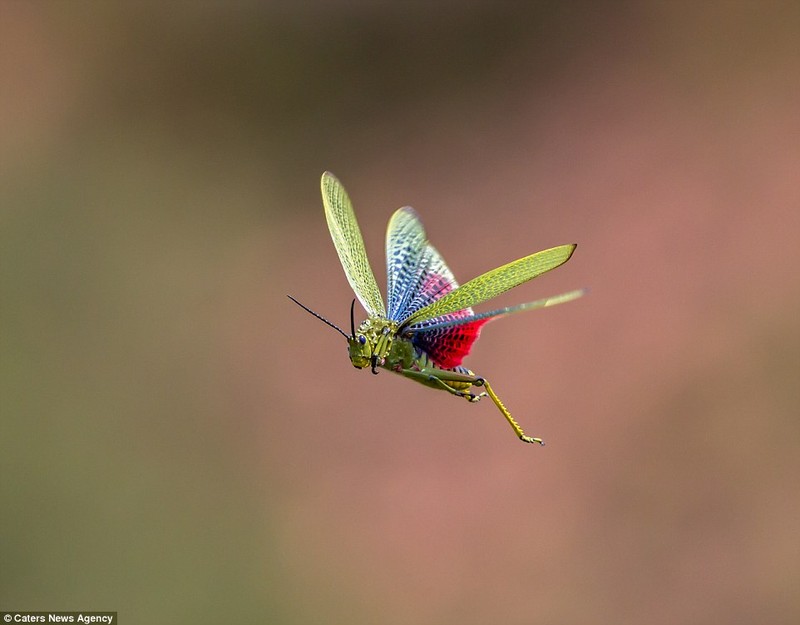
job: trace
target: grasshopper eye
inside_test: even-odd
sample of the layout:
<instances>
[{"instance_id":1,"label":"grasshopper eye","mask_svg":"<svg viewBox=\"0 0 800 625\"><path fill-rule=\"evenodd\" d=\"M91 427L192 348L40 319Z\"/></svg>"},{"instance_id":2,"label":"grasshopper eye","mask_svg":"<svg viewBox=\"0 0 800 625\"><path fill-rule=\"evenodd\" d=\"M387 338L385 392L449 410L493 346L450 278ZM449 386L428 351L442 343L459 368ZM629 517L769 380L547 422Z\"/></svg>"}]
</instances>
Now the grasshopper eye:
<instances>
[{"instance_id":1,"label":"grasshopper eye","mask_svg":"<svg viewBox=\"0 0 800 625\"><path fill-rule=\"evenodd\" d=\"M366 342L366 337L363 335L359 335L358 340L361 345L364 345Z\"/></svg>"}]
</instances>

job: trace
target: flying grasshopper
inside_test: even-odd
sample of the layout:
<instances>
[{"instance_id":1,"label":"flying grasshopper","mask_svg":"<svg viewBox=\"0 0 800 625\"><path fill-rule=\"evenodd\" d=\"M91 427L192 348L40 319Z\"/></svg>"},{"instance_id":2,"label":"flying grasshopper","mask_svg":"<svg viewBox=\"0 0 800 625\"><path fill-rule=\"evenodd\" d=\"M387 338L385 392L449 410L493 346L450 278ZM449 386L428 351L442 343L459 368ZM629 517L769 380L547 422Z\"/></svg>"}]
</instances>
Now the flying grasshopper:
<instances>
[{"instance_id":1,"label":"flying grasshopper","mask_svg":"<svg viewBox=\"0 0 800 625\"><path fill-rule=\"evenodd\" d=\"M347 339L351 363L358 369L369 367L374 375L383 368L425 385L474 402L489 396L522 442L544 444L543 439L527 436L486 380L461 364L488 321L519 312L551 306L573 300L583 295L586 290L582 289L522 304L476 314L471 308L565 263L573 254L576 244L563 245L535 253L487 272L459 286L441 255L428 241L424 228L415 211L409 206L398 209L389 220L386 238L388 310L385 305L366 254L363 240L350 199L340 181L328 171L322 174L321 187L325 215L333 242L348 281L369 316L356 329L354 317L355 298L350 305L350 334L289 296L299 306L339 332ZM471 392L471 388L482 389L478 394Z\"/></svg>"}]
</instances>

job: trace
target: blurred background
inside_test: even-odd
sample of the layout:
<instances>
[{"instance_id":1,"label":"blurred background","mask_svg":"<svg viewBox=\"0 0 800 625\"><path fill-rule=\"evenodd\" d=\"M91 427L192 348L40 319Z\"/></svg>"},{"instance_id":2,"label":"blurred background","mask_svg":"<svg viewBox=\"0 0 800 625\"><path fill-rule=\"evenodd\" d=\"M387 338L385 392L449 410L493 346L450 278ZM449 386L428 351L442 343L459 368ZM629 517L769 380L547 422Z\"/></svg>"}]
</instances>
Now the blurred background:
<instances>
[{"instance_id":1,"label":"blurred background","mask_svg":"<svg viewBox=\"0 0 800 625\"><path fill-rule=\"evenodd\" d=\"M798 491L800 423L800 5L795 2L455 2L181 3L0 2L0 271L1 287L0 610L116 610L121 623L619 623L796 623L800 621L800 502ZM352 296L329 238L319 194L319 175L327 168L343 180L354 202L378 282L384 284L383 236L392 210L411 203L460 281L543 248L578 242L570 263L497 299L504 306L587 286L592 290L583 300L489 324L465 364L489 379L527 433L547 440L544 449L522 445L491 403L468 404L387 373L375 376L350 366L342 337L291 304L288 293L345 328Z\"/></svg>"}]
</instances>

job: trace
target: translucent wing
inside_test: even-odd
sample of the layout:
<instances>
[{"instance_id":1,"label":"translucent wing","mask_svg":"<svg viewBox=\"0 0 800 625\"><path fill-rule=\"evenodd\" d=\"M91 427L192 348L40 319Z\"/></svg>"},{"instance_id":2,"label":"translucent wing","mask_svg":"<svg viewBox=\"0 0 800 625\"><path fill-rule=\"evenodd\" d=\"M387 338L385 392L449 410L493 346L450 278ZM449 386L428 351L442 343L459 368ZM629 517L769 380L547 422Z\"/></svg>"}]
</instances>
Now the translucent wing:
<instances>
[{"instance_id":1,"label":"translucent wing","mask_svg":"<svg viewBox=\"0 0 800 625\"><path fill-rule=\"evenodd\" d=\"M335 176L328 172L324 172L321 181L321 189L326 218L334 245L348 281L357 297L369 315L376 317L385 317L385 306L367 257L362 236L354 212L351 202L344 188Z\"/></svg>"},{"instance_id":2,"label":"translucent wing","mask_svg":"<svg viewBox=\"0 0 800 625\"><path fill-rule=\"evenodd\" d=\"M427 305L458 287L458 283L441 255L429 242L419 217L411 207L404 207L395 212L390 221L387 231L387 266L389 301L388 317L399 322L408 317L415 311Z\"/></svg>"},{"instance_id":3,"label":"translucent wing","mask_svg":"<svg viewBox=\"0 0 800 625\"><path fill-rule=\"evenodd\" d=\"M426 241L412 286L404 296L402 305L397 312L397 320L402 320L408 317L415 311L437 300L458 287L458 283L451 271L438 251Z\"/></svg>"},{"instance_id":4,"label":"translucent wing","mask_svg":"<svg viewBox=\"0 0 800 625\"><path fill-rule=\"evenodd\" d=\"M493 298L502 293L561 265L571 257L576 245L564 245L535 253L485 273L429 304L415 311L403 320L403 326L407 327L431 319L439 317L465 309L471 306Z\"/></svg>"},{"instance_id":5,"label":"translucent wing","mask_svg":"<svg viewBox=\"0 0 800 625\"><path fill-rule=\"evenodd\" d=\"M545 298L536 301L489 311L484 313L460 315L456 313L419 322L408 327L407 331L423 334L432 333L450 328L479 322L483 323L515 313L552 306L574 300L586 294L587 289L581 289Z\"/></svg>"},{"instance_id":6,"label":"translucent wing","mask_svg":"<svg viewBox=\"0 0 800 625\"><path fill-rule=\"evenodd\" d=\"M427 241L425 231L415 211L410 207L403 207L394 213L388 224L386 238L388 319L399 320L398 314L404 311L413 297L423 265Z\"/></svg>"}]
</instances>

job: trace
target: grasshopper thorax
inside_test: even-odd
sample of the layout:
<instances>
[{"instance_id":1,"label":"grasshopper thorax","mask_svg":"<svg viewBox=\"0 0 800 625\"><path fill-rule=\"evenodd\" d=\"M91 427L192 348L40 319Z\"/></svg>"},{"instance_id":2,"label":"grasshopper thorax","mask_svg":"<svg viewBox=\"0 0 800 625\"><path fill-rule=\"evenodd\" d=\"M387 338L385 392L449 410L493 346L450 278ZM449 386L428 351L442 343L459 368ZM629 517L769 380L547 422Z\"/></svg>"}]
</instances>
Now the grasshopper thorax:
<instances>
[{"instance_id":1,"label":"grasshopper thorax","mask_svg":"<svg viewBox=\"0 0 800 625\"><path fill-rule=\"evenodd\" d=\"M357 330L348 338L349 346L349 356L353 366L360 369L371 365L373 373L377 373L377 367L384 365L397 331L397 323L387 319L371 317L361 323Z\"/></svg>"}]
</instances>

